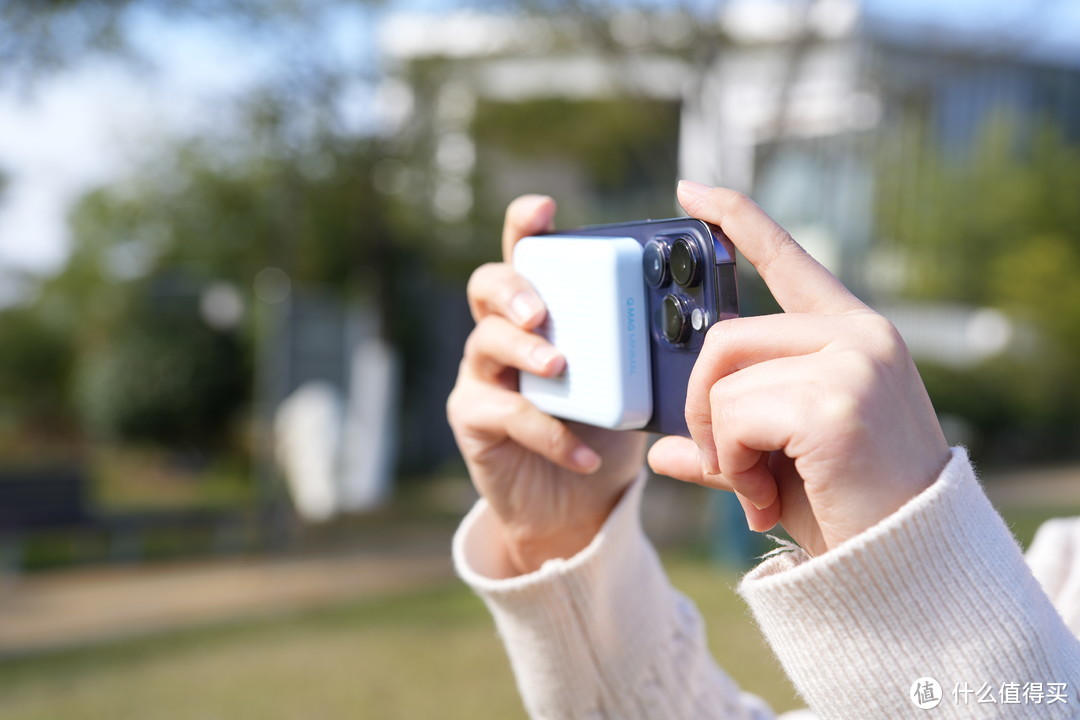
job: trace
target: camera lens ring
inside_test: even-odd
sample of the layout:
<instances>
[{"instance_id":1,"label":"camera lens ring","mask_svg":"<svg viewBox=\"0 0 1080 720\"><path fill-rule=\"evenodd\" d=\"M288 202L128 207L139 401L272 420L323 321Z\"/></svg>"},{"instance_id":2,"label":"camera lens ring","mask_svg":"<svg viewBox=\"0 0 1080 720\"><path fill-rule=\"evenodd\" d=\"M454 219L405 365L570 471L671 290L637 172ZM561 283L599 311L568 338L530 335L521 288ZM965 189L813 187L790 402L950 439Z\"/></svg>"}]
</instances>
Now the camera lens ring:
<instances>
[{"instance_id":1,"label":"camera lens ring","mask_svg":"<svg viewBox=\"0 0 1080 720\"><path fill-rule=\"evenodd\" d=\"M645 246L643 253L643 273L646 281L651 287L660 288L667 286L671 281L671 274L669 262L670 249L666 241L658 240L651 240Z\"/></svg>"},{"instance_id":2,"label":"camera lens ring","mask_svg":"<svg viewBox=\"0 0 1080 720\"><path fill-rule=\"evenodd\" d=\"M695 243L687 238L680 237L672 245L669 257L669 263L671 270L671 275L677 285L688 288L693 287L700 283L702 272L700 253Z\"/></svg>"},{"instance_id":3,"label":"camera lens ring","mask_svg":"<svg viewBox=\"0 0 1080 720\"><path fill-rule=\"evenodd\" d=\"M661 302L661 327L664 338L672 344L682 344L690 337L691 324L689 303L683 298L673 293L668 293Z\"/></svg>"}]
</instances>

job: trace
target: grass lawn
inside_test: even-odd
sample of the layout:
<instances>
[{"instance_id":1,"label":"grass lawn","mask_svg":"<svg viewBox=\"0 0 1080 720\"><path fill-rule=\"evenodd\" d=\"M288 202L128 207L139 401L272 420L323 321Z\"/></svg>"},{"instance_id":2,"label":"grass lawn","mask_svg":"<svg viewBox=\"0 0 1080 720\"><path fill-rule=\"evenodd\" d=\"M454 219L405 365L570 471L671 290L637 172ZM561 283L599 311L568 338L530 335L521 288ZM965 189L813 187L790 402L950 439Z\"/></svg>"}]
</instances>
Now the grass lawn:
<instances>
[{"instance_id":1,"label":"grass lawn","mask_svg":"<svg viewBox=\"0 0 1080 720\"><path fill-rule=\"evenodd\" d=\"M408 594L353 602L326 609L80 649L0 663L0 718L7 720L126 720L324 720L364 718L392 719L525 718L508 664L485 607L464 586L454 583ZM668 555L665 562L674 584L695 600L707 622L710 644L718 661L744 689L764 697L778 712L801 705L733 590L737 576L717 570L691 554ZM1050 516L1080 512L1072 507L1006 511L1006 518L1020 539L1027 544L1037 525Z\"/></svg>"},{"instance_id":2,"label":"grass lawn","mask_svg":"<svg viewBox=\"0 0 1080 720\"><path fill-rule=\"evenodd\" d=\"M53 654L0 663L0 717L9 720L119 720L129 718L156 720L284 720L352 718L470 718L525 718L505 656L485 608L465 587L456 584L394 597L361 601L328 609ZM693 559L679 558L667 562L675 584L696 599L709 624L711 644L718 658L746 690L765 696L778 711L798 704L732 589L736 578Z\"/></svg>"}]
</instances>

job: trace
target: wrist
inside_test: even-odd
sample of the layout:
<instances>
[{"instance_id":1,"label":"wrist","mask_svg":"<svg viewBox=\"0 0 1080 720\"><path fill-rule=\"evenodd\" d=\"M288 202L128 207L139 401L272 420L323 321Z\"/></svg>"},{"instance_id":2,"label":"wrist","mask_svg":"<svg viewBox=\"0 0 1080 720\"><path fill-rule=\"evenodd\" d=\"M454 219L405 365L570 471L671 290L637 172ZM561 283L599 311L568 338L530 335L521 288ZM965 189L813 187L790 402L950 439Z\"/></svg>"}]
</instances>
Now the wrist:
<instances>
[{"instance_id":1,"label":"wrist","mask_svg":"<svg viewBox=\"0 0 1080 720\"><path fill-rule=\"evenodd\" d=\"M943 446L939 452L922 454L910 463L905 474L900 473L884 478L888 481L878 487L876 492L867 493L859 510L853 517L823 527L823 538L826 550L830 551L869 531L897 513L938 481L951 460L953 451L943 442Z\"/></svg>"},{"instance_id":2,"label":"wrist","mask_svg":"<svg viewBox=\"0 0 1080 720\"><path fill-rule=\"evenodd\" d=\"M507 520L496 513L496 523L506 561L513 574L520 575L538 571L548 560L572 558L591 544L625 493L625 486L620 491L605 499L602 504L591 511L585 507L579 507L577 513L563 515L556 524L541 524L534 521Z\"/></svg>"},{"instance_id":3,"label":"wrist","mask_svg":"<svg viewBox=\"0 0 1080 720\"><path fill-rule=\"evenodd\" d=\"M587 547L593 540L603 525L603 521L584 524L576 524L546 533L539 533L528 529L503 525L500 530L507 562L514 575L528 574L539 570L545 562L554 559L567 559L576 555Z\"/></svg>"}]
</instances>

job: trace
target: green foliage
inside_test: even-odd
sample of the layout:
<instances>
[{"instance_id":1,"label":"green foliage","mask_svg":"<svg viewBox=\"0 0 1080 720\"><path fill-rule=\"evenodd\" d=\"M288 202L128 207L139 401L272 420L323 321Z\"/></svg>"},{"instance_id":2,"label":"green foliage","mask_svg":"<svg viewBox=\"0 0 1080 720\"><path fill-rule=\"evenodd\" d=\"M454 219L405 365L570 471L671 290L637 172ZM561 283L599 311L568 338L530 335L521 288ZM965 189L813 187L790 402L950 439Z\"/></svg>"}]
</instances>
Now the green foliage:
<instances>
[{"instance_id":1,"label":"green foliage","mask_svg":"<svg viewBox=\"0 0 1080 720\"><path fill-rule=\"evenodd\" d=\"M574 161L584 172L594 187L602 192L614 192L656 187L667 182L674 175L677 152L678 105L637 98L613 100L575 100L555 98L515 103L482 103L473 127L476 136L510 154L516 159L525 161L557 155Z\"/></svg>"},{"instance_id":2,"label":"green foliage","mask_svg":"<svg viewBox=\"0 0 1080 720\"><path fill-rule=\"evenodd\" d=\"M307 45L315 56L325 56L317 41L329 18L344 8L357 5L378 5L377 0L344 2L337 0L231 0L227 2L212 0L8 0L0 4L0 64L0 81L28 82L50 73L68 69L93 56L119 57L136 64L143 61L130 35L131 28L147 17L154 17L168 22L212 25L231 25L237 33L263 39L268 46ZM308 62L297 62L297 69L307 72L313 68Z\"/></svg>"},{"instance_id":3,"label":"green foliage","mask_svg":"<svg viewBox=\"0 0 1080 720\"><path fill-rule=\"evenodd\" d=\"M255 276L266 267L281 267L296 285L311 285L380 302L393 290L395 252L402 235L388 224L387 200L371 187L372 166L380 158L374 141L325 137L318 146L268 153L193 141L166 148L127 180L91 192L80 201L70 217L74 240L71 256L59 274L42 281L34 303L0 314L0 339L7 351L0 360L0 388L17 417L28 418L27 409L52 408L73 425L81 418L94 433L119 440L209 448L217 445L253 388L252 363L254 336L250 322L229 333L209 328L198 312L201 293L213 282L235 287L250 313L256 299L252 290ZM272 138L281 128L254 127Z\"/></svg>"},{"instance_id":4,"label":"green foliage","mask_svg":"<svg viewBox=\"0 0 1080 720\"><path fill-rule=\"evenodd\" d=\"M959 413L983 431L989 444L1016 431L1047 439L1029 444L1065 447L1080 427L1080 291L1080 191L1080 147L1067 144L1056 130L1047 127L1024 135L1000 116L987 123L968 151L943 152L913 135L895 145L904 155L887 156L879 206L884 234L896 243L910 263L908 292L916 298L998 308L1013 319L1019 327L1010 353L973 370L923 369L938 410ZM909 152L913 142L925 147L918 154Z\"/></svg>"},{"instance_id":5,"label":"green foliage","mask_svg":"<svg viewBox=\"0 0 1080 720\"><path fill-rule=\"evenodd\" d=\"M253 327L247 323L234 335L209 329L198 314L198 297L210 283L225 283L237 289L250 314L257 300L252 290L255 277L268 266L283 269L296 287L313 286L389 306L402 232L392 225L388 200L373 189L371 177L381 151L375 141L323 135L312 144L291 150L281 137L287 131L272 112L253 117L251 146L228 147L208 141L183 143L165 148L128 180L87 194L71 215L75 244L65 270L47 283L39 306L58 318L78 339L79 407L93 430L118 439L205 444L219 434L250 392Z\"/></svg>"},{"instance_id":6,"label":"green foliage","mask_svg":"<svg viewBox=\"0 0 1080 720\"><path fill-rule=\"evenodd\" d=\"M1032 230L1017 237L1017 241L1001 249L988 268L987 285L998 304L1038 329L1051 345L1051 349L1062 355L1061 361L1080 359L1080 281L1080 209L1075 198L1080 198L1080 152L1073 152L1078 167L1071 187L1075 218L1061 217L1061 224L1054 228ZM1078 367L1069 361L1069 371L1075 371Z\"/></svg>"},{"instance_id":7,"label":"green foliage","mask_svg":"<svg viewBox=\"0 0 1080 720\"><path fill-rule=\"evenodd\" d=\"M673 214L678 151L678 105L634 96L604 100L541 99L518 102L479 102L470 132L479 140L476 196L481 199L472 217L490 244L473 247L482 259L499 257L498 237L505 207L516 195L531 192L551 194L559 203L558 226L563 227L653 217L667 217Z\"/></svg>"},{"instance_id":8,"label":"green foliage","mask_svg":"<svg viewBox=\"0 0 1080 720\"><path fill-rule=\"evenodd\" d=\"M81 359L78 386L80 407L90 429L100 435L132 441L205 448L220 447L233 417L249 395L251 385L249 366L236 334L219 332L205 326L193 301L180 308L140 308L131 313L124 328L110 342L87 353Z\"/></svg>"},{"instance_id":9,"label":"green foliage","mask_svg":"<svg viewBox=\"0 0 1080 720\"><path fill-rule=\"evenodd\" d=\"M912 273L910 290L918 297L952 300L1012 309L1032 307L1032 297L1013 295L1007 303L1000 292L1010 284L1000 260L1005 254L1024 263L1043 263L1043 259L1027 249L1034 238L1043 238L1039 252L1047 250L1046 240L1067 244L1077 242L1080 214L1080 147L1067 146L1055 129L1048 127L1023 138L1007 120L997 116L986 124L970 151L946 153L924 141L922 150L912 155L909 142L919 143L917 136L897 145L900 155L885 157L880 207L885 233L901 245L918 268Z\"/></svg>"},{"instance_id":10,"label":"green foliage","mask_svg":"<svg viewBox=\"0 0 1080 720\"><path fill-rule=\"evenodd\" d=\"M51 324L39 314L27 307L13 307L0 312L0 390L0 414L21 418L30 425L54 426L63 423L73 352L72 337L63 329Z\"/></svg>"},{"instance_id":11,"label":"green foliage","mask_svg":"<svg viewBox=\"0 0 1080 720\"><path fill-rule=\"evenodd\" d=\"M503 210L513 195L534 190L558 195L561 225L671 214L678 132L678 104L631 98L584 102L553 100L499 103L480 101L475 114L454 128L476 142L477 165L455 179L472 185L472 212L456 221L440 220L436 211L439 143L446 131L436 107L445 85L467 76L456 59L418 61L405 72L430 74L415 83L415 108L404 132L389 141L355 137L345 126L342 98L370 77L322 38L335 20L365 12L365 2L248 0L228 4L171 0L68 1L7 7L0 17L0 34L14 39L0 51L0 78L47 73L103 52L137 65L137 39L126 34L140 17L214 31L225 26L246 44L265 50L274 70L225 108L215 108L227 127L211 139L161 143L127 179L87 194L70 215L74 240L70 260L58 275L42 280L39 295L25 312L64 343L67 367L49 371L62 416L86 419L96 431L123 440L203 443L220 430L243 397L236 367L250 386L254 323L243 324L236 336L222 336L204 326L193 309L158 317L153 298L158 284L174 277L187 278L181 292L191 303L209 283L227 283L240 292L251 316L253 278L266 267L281 268L296 286L311 286L370 302L384 311L383 325L405 351L409 382L416 378L415 359L444 365L418 329L444 318L408 304L422 294L405 281L461 284L478 262L496 257ZM601 55L638 52L615 44L605 3L565 3L558 13L573 18L555 49L589 47ZM530 172L554 162L558 171L537 184ZM530 3L509 3L504 9L529 11ZM224 377L219 388L205 378L218 373ZM663 50L684 57L688 46ZM686 21L687 37L701 31ZM34 361L32 352L10 366ZM427 377L443 369L424 366Z\"/></svg>"},{"instance_id":12,"label":"green foliage","mask_svg":"<svg viewBox=\"0 0 1080 720\"><path fill-rule=\"evenodd\" d=\"M96 264L98 276L111 273L114 279L145 274L159 268L185 268L247 289L258 272L268 266L282 268L295 282L326 284L343 289L390 243L394 232L387 225L384 201L371 187L371 169L379 151L373 141L326 141L321 146L287 154L252 154L233 159L222 158L222 148L212 143L190 143L165 150L127 183L105 188L85 198L72 216L78 243L72 265Z\"/></svg>"}]
</instances>

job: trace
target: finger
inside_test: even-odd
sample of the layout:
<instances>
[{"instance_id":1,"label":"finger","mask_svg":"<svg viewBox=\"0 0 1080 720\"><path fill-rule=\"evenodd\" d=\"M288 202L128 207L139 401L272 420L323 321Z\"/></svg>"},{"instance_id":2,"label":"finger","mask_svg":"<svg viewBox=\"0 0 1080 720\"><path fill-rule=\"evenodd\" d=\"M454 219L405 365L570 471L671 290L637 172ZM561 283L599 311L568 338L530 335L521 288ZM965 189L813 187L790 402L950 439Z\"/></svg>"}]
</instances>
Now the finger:
<instances>
[{"instance_id":1,"label":"finger","mask_svg":"<svg viewBox=\"0 0 1080 720\"><path fill-rule=\"evenodd\" d=\"M654 472L683 481L701 485L714 489L726 491L733 491L731 484L723 474L709 475L702 473L698 459L698 451L693 442L685 438L676 436L667 436L657 441L649 450L648 461ZM749 529L757 531L765 531L775 526L779 520L781 512L781 502L776 502L764 509L759 509L743 495L736 493L745 513Z\"/></svg>"},{"instance_id":2,"label":"finger","mask_svg":"<svg viewBox=\"0 0 1080 720\"><path fill-rule=\"evenodd\" d=\"M756 532L767 532L776 526L780 521L782 506L779 499L768 507L759 509L746 497L736 492L735 495L743 509L749 529Z\"/></svg>"},{"instance_id":3,"label":"finger","mask_svg":"<svg viewBox=\"0 0 1080 720\"><path fill-rule=\"evenodd\" d=\"M702 472L697 446L689 439L677 436L665 436L653 444L648 453L648 463L654 472L679 480L721 490L732 491L731 486L721 474L706 474Z\"/></svg>"},{"instance_id":4,"label":"finger","mask_svg":"<svg viewBox=\"0 0 1080 720\"><path fill-rule=\"evenodd\" d=\"M805 484L795 465L795 460L780 452L773 452L770 457L770 468L780 487L780 503L784 516L781 521L787 531L812 557L824 551L820 544L820 529L805 490Z\"/></svg>"},{"instance_id":5,"label":"finger","mask_svg":"<svg viewBox=\"0 0 1080 720\"><path fill-rule=\"evenodd\" d=\"M576 473L589 474L596 472L601 467L601 457L585 444L561 421L539 410L517 392L485 386L483 391L452 393L448 408L451 426L460 429L464 447L470 446L469 438L477 438L484 448L498 447L498 440L509 438L524 448L559 466ZM483 456L473 456L474 461L483 462Z\"/></svg>"},{"instance_id":6,"label":"finger","mask_svg":"<svg viewBox=\"0 0 1080 720\"><path fill-rule=\"evenodd\" d=\"M825 374L827 360L816 355L808 357L780 358L756 365L717 381L710 391L713 433L717 464L736 492L748 498L759 509L767 508L777 501L779 487L769 464L770 452L784 452L790 457L797 457L805 450L794 443L797 434L815 430L822 416L831 412L821 397L822 390L817 380Z\"/></svg>"},{"instance_id":7,"label":"finger","mask_svg":"<svg viewBox=\"0 0 1080 720\"><path fill-rule=\"evenodd\" d=\"M550 197L542 195L524 195L511 202L506 211L502 237L502 247L504 261L511 261L514 246L522 237L553 231L553 224L556 207L555 201Z\"/></svg>"},{"instance_id":8,"label":"finger","mask_svg":"<svg viewBox=\"0 0 1080 720\"><path fill-rule=\"evenodd\" d=\"M475 377L488 382L498 379L508 367L529 372L546 377L555 376L565 368L565 359L554 346L541 336L522 329L499 315L489 315L481 320L466 340L463 367Z\"/></svg>"},{"instance_id":9,"label":"finger","mask_svg":"<svg viewBox=\"0 0 1080 720\"><path fill-rule=\"evenodd\" d=\"M683 180L678 185L678 199L688 214L719 226L759 273L782 308L788 312L810 312L839 314L866 307L842 283L803 249L785 230L744 194L724 188L712 188L695 182Z\"/></svg>"},{"instance_id":10,"label":"finger","mask_svg":"<svg viewBox=\"0 0 1080 720\"><path fill-rule=\"evenodd\" d=\"M467 287L467 296L471 312L475 322L479 323L485 317L496 314L510 319L522 328L531 329L537 327L546 318L546 309L541 299L531 284L508 263L486 263L471 274Z\"/></svg>"},{"instance_id":11,"label":"finger","mask_svg":"<svg viewBox=\"0 0 1080 720\"><path fill-rule=\"evenodd\" d=\"M747 500L756 510L764 510L776 504L779 496L778 485L768 466L769 453L736 441L726 439L717 443L717 458L721 471L734 491L741 497Z\"/></svg>"},{"instance_id":12,"label":"finger","mask_svg":"<svg viewBox=\"0 0 1080 720\"><path fill-rule=\"evenodd\" d=\"M849 330L841 325L843 319L831 316L795 314L775 314L765 316L731 319L714 325L709 331L689 378L685 414L691 436L701 450L702 469L706 473L718 474L712 427L712 412L709 394L714 383L722 378L747 367L776 358L809 354L821 350Z\"/></svg>"}]
</instances>

